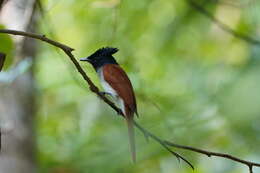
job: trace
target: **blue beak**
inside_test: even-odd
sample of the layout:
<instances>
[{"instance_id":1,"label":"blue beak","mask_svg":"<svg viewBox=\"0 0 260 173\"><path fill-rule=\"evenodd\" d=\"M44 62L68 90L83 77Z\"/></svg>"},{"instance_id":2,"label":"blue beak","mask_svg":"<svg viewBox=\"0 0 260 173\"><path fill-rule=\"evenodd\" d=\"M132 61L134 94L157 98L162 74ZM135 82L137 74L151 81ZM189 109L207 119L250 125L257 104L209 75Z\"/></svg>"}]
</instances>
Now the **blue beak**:
<instances>
[{"instance_id":1,"label":"blue beak","mask_svg":"<svg viewBox=\"0 0 260 173\"><path fill-rule=\"evenodd\" d=\"M90 62L90 59L89 61L88 57L84 58L80 58L80 61L85 61Z\"/></svg>"}]
</instances>

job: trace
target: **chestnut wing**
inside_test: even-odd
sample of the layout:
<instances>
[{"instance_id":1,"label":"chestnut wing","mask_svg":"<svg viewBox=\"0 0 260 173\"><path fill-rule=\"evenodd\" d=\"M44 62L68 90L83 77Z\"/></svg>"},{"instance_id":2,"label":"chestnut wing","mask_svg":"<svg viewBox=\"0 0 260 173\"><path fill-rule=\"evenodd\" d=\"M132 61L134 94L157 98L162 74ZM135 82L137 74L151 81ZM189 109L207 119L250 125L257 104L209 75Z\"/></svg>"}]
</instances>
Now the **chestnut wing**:
<instances>
[{"instance_id":1,"label":"chestnut wing","mask_svg":"<svg viewBox=\"0 0 260 173\"><path fill-rule=\"evenodd\" d=\"M104 79L117 93L119 97L123 99L125 108L126 115L132 115L135 113L137 113L136 102L136 101L132 85L127 75L124 71L119 65L113 64L105 64L103 68L103 73Z\"/></svg>"}]
</instances>

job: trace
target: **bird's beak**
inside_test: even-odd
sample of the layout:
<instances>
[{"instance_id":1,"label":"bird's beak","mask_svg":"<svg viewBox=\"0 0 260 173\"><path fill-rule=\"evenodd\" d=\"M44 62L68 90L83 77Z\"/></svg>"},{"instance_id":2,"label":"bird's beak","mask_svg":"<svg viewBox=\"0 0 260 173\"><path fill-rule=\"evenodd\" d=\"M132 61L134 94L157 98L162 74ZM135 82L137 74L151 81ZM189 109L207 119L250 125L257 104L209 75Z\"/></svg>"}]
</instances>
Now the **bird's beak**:
<instances>
[{"instance_id":1,"label":"bird's beak","mask_svg":"<svg viewBox=\"0 0 260 173\"><path fill-rule=\"evenodd\" d=\"M89 57L84 57L86 58L80 58L80 61L85 61L89 62L91 61L87 58Z\"/></svg>"}]
</instances>

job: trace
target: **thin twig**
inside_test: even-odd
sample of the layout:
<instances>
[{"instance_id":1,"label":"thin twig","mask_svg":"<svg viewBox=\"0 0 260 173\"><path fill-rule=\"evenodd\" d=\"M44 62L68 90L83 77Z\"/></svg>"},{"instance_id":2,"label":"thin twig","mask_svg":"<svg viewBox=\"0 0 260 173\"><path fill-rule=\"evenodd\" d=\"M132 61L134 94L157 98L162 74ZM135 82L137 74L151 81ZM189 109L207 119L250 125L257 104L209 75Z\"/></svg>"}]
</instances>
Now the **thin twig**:
<instances>
[{"instance_id":1,"label":"thin twig","mask_svg":"<svg viewBox=\"0 0 260 173\"><path fill-rule=\"evenodd\" d=\"M47 38L47 37L44 36L46 35L40 35L32 33L25 32L21 31L13 30L4 29L0 29L0 33L4 33L8 34L24 36L36 39L41 40L48 43L52 45L60 48L65 51L65 50L70 52L74 50L74 49L70 47L60 43Z\"/></svg>"},{"instance_id":2,"label":"thin twig","mask_svg":"<svg viewBox=\"0 0 260 173\"><path fill-rule=\"evenodd\" d=\"M166 140L164 140L164 143L169 146L182 149L188 150L199 153L206 155L209 157L213 156L220 157L235 161L235 162L239 162L248 166L250 170L253 166L260 167L260 163L253 162L247 161L231 155L223 153L213 152L197 148L188 146L180 145L181 144L176 144Z\"/></svg>"},{"instance_id":3,"label":"thin twig","mask_svg":"<svg viewBox=\"0 0 260 173\"><path fill-rule=\"evenodd\" d=\"M225 31L238 38L251 44L258 45L258 46L260 45L260 41L253 38L245 34L240 33L231 28L227 25L225 24L215 17L203 7L201 6L197 3L192 0L186 0L191 7L192 7L205 16L211 20L218 26Z\"/></svg>"},{"instance_id":4,"label":"thin twig","mask_svg":"<svg viewBox=\"0 0 260 173\"><path fill-rule=\"evenodd\" d=\"M178 160L181 159L185 162L193 169L194 169L194 166L186 159L177 153L171 150L167 145L167 143L165 143L165 141L161 139L147 130L145 129L134 120L134 124L145 136L147 138L149 137L153 139L163 146L165 149L177 157Z\"/></svg>"},{"instance_id":5,"label":"thin twig","mask_svg":"<svg viewBox=\"0 0 260 173\"><path fill-rule=\"evenodd\" d=\"M4 33L8 34L25 36L28 37L40 40L48 43L61 49L68 55L70 59L73 63L81 75L88 84L91 91L95 93L103 100L113 108L118 114L122 115L122 111L118 108L115 105L115 104L108 99L102 94L99 91L99 90L90 79L85 72L81 67L76 59L73 55L72 52L74 49L61 43L55 41L48 38L44 35L40 35L32 33L14 30L2 29L0 29L0 33Z\"/></svg>"},{"instance_id":6,"label":"thin twig","mask_svg":"<svg viewBox=\"0 0 260 173\"><path fill-rule=\"evenodd\" d=\"M98 96L112 108L120 115L124 117L122 111L112 102L107 98L106 98L104 94L102 94L92 81L90 79L80 65L76 59L73 55L72 52L74 49L67 46L58 42L49 39L44 35L40 35L32 33L25 32L13 30L10 30L0 29L0 33L4 33L16 35L20 35L33 38L44 41L50 43L50 44L60 48L68 55L70 59L73 63L83 78L88 84L89 85L89 89L93 92ZM165 144L163 144L162 140L158 140L159 138L156 141L158 142L165 148L170 152L175 155L178 159L181 159L187 163L193 168L192 164L189 162L183 157L169 149ZM155 139L154 136L153 139Z\"/></svg>"},{"instance_id":7,"label":"thin twig","mask_svg":"<svg viewBox=\"0 0 260 173\"><path fill-rule=\"evenodd\" d=\"M112 108L120 115L123 115L121 109L120 109L112 102L103 95L90 79L80 65L72 53L73 49L65 45L47 38L43 35L38 35L36 34L19 31L11 30L0 29L0 33L3 33L16 35L20 35L33 38L44 41L61 49L67 54L81 75L88 84L89 85L89 89L97 95ZM250 173L253 173L253 167L260 167L260 163L252 162L244 160L241 159L228 154L222 153L213 152L200 149L188 146L181 145L170 142L166 140L163 140L144 128L135 121L134 122L135 125L146 137L150 137L161 145L168 151L172 153L174 155L179 159L181 159L191 166L193 169L193 165L183 157L177 153L172 151L169 147L173 147L187 150L202 154L204 154L208 156L213 156L225 158L248 166L249 170Z\"/></svg>"}]
</instances>

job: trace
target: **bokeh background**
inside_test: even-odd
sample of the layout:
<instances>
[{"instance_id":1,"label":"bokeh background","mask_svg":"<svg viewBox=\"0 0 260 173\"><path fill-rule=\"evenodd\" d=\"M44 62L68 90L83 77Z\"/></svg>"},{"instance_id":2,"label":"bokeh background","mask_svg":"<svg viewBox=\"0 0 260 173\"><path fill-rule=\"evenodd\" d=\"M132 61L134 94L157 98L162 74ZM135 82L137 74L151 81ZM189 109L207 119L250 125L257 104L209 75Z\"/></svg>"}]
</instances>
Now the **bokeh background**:
<instances>
[{"instance_id":1,"label":"bokeh background","mask_svg":"<svg viewBox=\"0 0 260 173\"><path fill-rule=\"evenodd\" d=\"M87 56L100 47L109 46L117 47L120 51L115 56L117 60L127 72L132 82L137 96L138 109L140 117L136 120L144 127L162 138L181 144L226 153L260 163L260 44L256 40L260 40L260 2L256 0L206 0L194 1L200 8L188 1L172 0L91 0L82 1L70 0L8 0L2 8L1 28L9 28L37 32L75 48L74 55L78 58ZM133 164L130 157L127 133L125 122L109 107L88 90L88 86L63 52L43 42L9 36L0 34L0 51L8 54L4 70L0 76L0 105L1 125L12 130L3 135L2 163L15 163L8 167L7 164L0 164L0 173L15 173L26 171L45 173L99 173L103 172L168 173L243 173L249 171L246 166L222 158L208 157L192 152L174 149L193 163L195 167L194 171L182 162L180 164L174 157L158 144L151 140L147 142L142 134L136 129L137 163ZM100 87L95 71L89 64L80 63L94 82ZM24 11L13 18L6 7ZM19 109L28 108L23 114L13 106L15 102ZM24 20L28 12L29 19L18 26L15 24ZM5 117L9 112L14 112L15 116ZM7 97L14 100L5 103ZM20 161L20 167L12 168ZM260 168L254 168L254 172L260 172ZM15 145L16 150L7 149ZM13 137L19 140L9 141ZM27 158L29 162L23 163Z\"/></svg>"}]
</instances>

